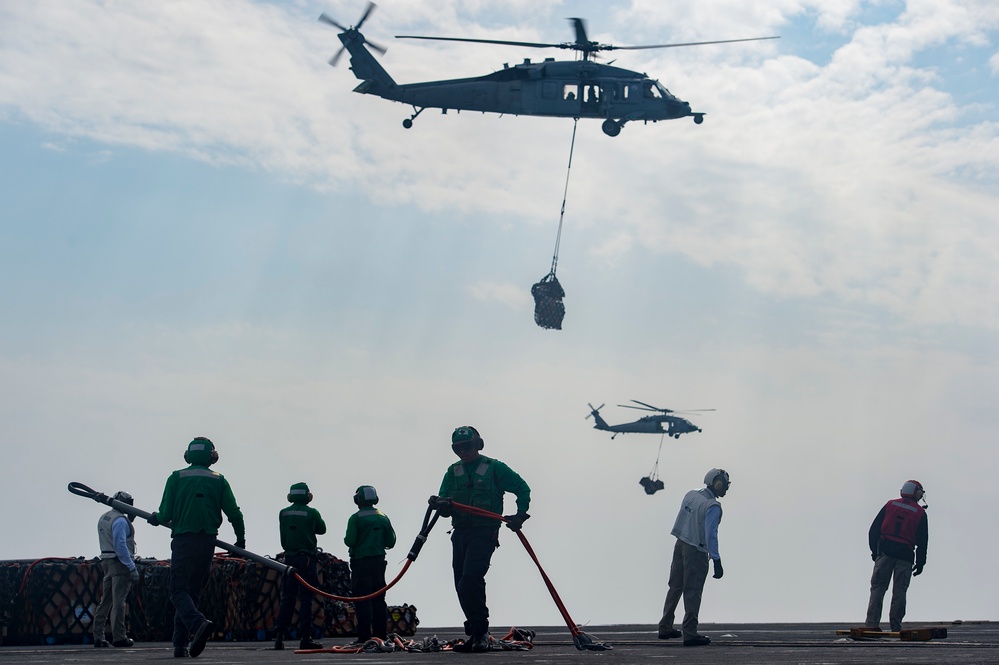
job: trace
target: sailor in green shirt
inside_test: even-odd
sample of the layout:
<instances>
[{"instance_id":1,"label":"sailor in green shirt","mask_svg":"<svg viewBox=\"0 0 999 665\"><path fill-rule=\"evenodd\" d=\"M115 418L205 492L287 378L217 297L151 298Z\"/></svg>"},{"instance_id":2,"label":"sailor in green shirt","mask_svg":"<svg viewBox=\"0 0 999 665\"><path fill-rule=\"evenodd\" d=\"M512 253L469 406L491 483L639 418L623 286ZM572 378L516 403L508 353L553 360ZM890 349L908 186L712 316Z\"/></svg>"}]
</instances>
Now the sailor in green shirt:
<instances>
[{"instance_id":1,"label":"sailor in green shirt","mask_svg":"<svg viewBox=\"0 0 999 665\"><path fill-rule=\"evenodd\" d=\"M279 526L285 564L294 568L308 585L318 588L317 557L318 548L317 535L326 534L327 528L318 510L307 505L314 497L305 481L292 484L286 499L292 504L279 511ZM275 649L284 649L283 639L290 624L296 601L299 601L298 627L301 649L322 649L322 644L313 639L313 607L314 593L291 576L286 574L283 581L280 605L275 624L276 632Z\"/></svg>"},{"instance_id":2,"label":"sailor in green shirt","mask_svg":"<svg viewBox=\"0 0 999 665\"><path fill-rule=\"evenodd\" d=\"M190 442L183 458L191 466L173 472L167 480L159 508L148 520L152 525L169 524L171 531L170 599L175 608L173 643L175 657L198 657L212 632L213 624L198 609L200 594L210 578L217 534L224 512L235 533L237 547L245 548L244 520L227 480L219 473L208 468L218 460L218 454L212 441L204 437L198 437Z\"/></svg>"},{"instance_id":3,"label":"sailor in green shirt","mask_svg":"<svg viewBox=\"0 0 999 665\"><path fill-rule=\"evenodd\" d=\"M516 496L517 513L506 517L508 528L518 531L529 516L527 512L530 504L530 488L520 476L504 463L480 454L484 446L483 440L474 427L464 426L455 429L452 435L452 449L459 458L445 474L437 497L431 497L430 502L443 517L452 516L452 563L455 585L459 602L466 617L465 632L472 638L455 649L476 652L488 651L490 647L488 632L489 625L485 578L493 553L498 545L499 520L451 510L451 501L502 514L504 493L510 492Z\"/></svg>"},{"instance_id":4,"label":"sailor in green shirt","mask_svg":"<svg viewBox=\"0 0 999 665\"><path fill-rule=\"evenodd\" d=\"M385 576L386 566L385 552L396 544L396 535L388 517L374 506L379 500L376 489L372 486L364 485L357 488L353 499L359 510L349 518L344 542L349 548L351 575L351 592L353 597L362 597L380 590L386 586ZM357 642L365 642L374 637L387 639L387 606L384 593L370 600L355 602Z\"/></svg>"}]
</instances>

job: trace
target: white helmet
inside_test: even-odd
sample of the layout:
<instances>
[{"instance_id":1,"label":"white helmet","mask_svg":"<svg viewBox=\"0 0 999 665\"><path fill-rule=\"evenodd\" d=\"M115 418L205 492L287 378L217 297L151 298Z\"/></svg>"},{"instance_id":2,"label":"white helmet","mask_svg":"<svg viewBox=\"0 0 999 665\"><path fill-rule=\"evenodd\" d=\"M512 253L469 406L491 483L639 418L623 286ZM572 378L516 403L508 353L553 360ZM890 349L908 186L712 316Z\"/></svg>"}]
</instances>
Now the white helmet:
<instances>
[{"instance_id":1,"label":"white helmet","mask_svg":"<svg viewBox=\"0 0 999 665\"><path fill-rule=\"evenodd\" d=\"M713 468L708 471L704 479L704 484L709 487L713 485L714 481L720 477L727 485L730 484L729 474L725 470L718 468Z\"/></svg>"},{"instance_id":2,"label":"white helmet","mask_svg":"<svg viewBox=\"0 0 999 665\"><path fill-rule=\"evenodd\" d=\"M925 494L925 490L920 482L916 480L907 480L900 490L900 495L903 497L915 498L915 493L919 491Z\"/></svg>"}]
</instances>

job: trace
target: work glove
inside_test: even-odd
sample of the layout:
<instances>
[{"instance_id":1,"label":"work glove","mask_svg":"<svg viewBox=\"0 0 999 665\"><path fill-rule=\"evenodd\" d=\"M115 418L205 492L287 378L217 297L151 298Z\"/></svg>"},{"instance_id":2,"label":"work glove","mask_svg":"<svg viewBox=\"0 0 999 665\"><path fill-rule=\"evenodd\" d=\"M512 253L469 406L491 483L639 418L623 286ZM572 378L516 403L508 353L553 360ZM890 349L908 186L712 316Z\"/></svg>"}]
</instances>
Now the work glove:
<instances>
[{"instance_id":1,"label":"work glove","mask_svg":"<svg viewBox=\"0 0 999 665\"><path fill-rule=\"evenodd\" d=\"M439 513L440 516L446 518L451 516L452 512L452 500L449 498L440 497L435 495L430 497L428 504Z\"/></svg>"},{"instance_id":2,"label":"work glove","mask_svg":"<svg viewBox=\"0 0 999 665\"><path fill-rule=\"evenodd\" d=\"M246 548L246 545L245 538L237 538L234 544L237 548L244 549Z\"/></svg>"},{"instance_id":3,"label":"work glove","mask_svg":"<svg viewBox=\"0 0 999 665\"><path fill-rule=\"evenodd\" d=\"M871 555L872 561L874 561L876 562L878 558L878 553L876 552L872 552Z\"/></svg>"},{"instance_id":4,"label":"work glove","mask_svg":"<svg viewBox=\"0 0 999 665\"><path fill-rule=\"evenodd\" d=\"M132 583L137 583L139 580L139 573L137 569L138 568L134 568L130 570L130 576Z\"/></svg>"},{"instance_id":5,"label":"work glove","mask_svg":"<svg viewBox=\"0 0 999 665\"><path fill-rule=\"evenodd\" d=\"M503 517L506 521L506 526L514 531L519 531L526 520L530 518L530 515L521 511L513 515Z\"/></svg>"},{"instance_id":6,"label":"work glove","mask_svg":"<svg viewBox=\"0 0 999 665\"><path fill-rule=\"evenodd\" d=\"M151 525L155 527L160 525L161 523L156 512L152 512L146 521Z\"/></svg>"},{"instance_id":7,"label":"work glove","mask_svg":"<svg viewBox=\"0 0 999 665\"><path fill-rule=\"evenodd\" d=\"M923 570L923 565L925 564L915 564L912 572L913 576L917 576L921 574Z\"/></svg>"},{"instance_id":8,"label":"work glove","mask_svg":"<svg viewBox=\"0 0 999 665\"><path fill-rule=\"evenodd\" d=\"M721 558L717 559L713 559L714 571L713 578L718 579L722 579L724 572L722 565Z\"/></svg>"}]
</instances>

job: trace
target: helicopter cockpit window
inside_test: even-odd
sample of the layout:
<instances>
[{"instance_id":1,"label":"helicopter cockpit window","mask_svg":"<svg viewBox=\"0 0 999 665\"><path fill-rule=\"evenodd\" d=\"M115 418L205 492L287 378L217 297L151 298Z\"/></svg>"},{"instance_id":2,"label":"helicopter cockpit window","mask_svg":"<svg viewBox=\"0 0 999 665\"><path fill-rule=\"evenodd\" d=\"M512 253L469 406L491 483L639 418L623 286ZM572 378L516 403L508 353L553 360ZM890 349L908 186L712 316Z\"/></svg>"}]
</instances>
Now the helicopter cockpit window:
<instances>
[{"instance_id":1,"label":"helicopter cockpit window","mask_svg":"<svg viewBox=\"0 0 999 665\"><path fill-rule=\"evenodd\" d=\"M645 98L656 99L662 98L662 92L660 91L660 87L657 82L647 80L642 82L643 95Z\"/></svg>"},{"instance_id":2,"label":"helicopter cockpit window","mask_svg":"<svg viewBox=\"0 0 999 665\"><path fill-rule=\"evenodd\" d=\"M563 99L570 101L575 101L576 97L577 85L575 84L565 84L563 90Z\"/></svg>"},{"instance_id":3,"label":"helicopter cockpit window","mask_svg":"<svg viewBox=\"0 0 999 665\"><path fill-rule=\"evenodd\" d=\"M658 92L658 96L665 99L675 99L674 95L667 90L662 84L657 81L654 81L654 89Z\"/></svg>"}]
</instances>

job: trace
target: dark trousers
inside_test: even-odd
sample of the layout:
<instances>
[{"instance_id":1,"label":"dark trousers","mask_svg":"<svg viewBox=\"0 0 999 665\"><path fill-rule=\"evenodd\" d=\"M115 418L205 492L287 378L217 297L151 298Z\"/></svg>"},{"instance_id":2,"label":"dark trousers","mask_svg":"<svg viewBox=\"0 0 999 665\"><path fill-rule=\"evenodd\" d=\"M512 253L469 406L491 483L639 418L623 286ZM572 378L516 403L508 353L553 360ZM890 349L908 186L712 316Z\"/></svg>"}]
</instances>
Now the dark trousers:
<instances>
[{"instance_id":1,"label":"dark trousers","mask_svg":"<svg viewBox=\"0 0 999 665\"><path fill-rule=\"evenodd\" d=\"M298 625L299 639L313 638L313 607L314 593L292 576L285 576L282 584L281 599L275 625L277 631L283 634L288 629L295 607L296 599L299 603ZM318 589L317 559L315 555L303 554L294 554L285 556L285 564L295 568L304 581Z\"/></svg>"},{"instance_id":2,"label":"dark trousers","mask_svg":"<svg viewBox=\"0 0 999 665\"><path fill-rule=\"evenodd\" d=\"M180 534L172 538L171 546L170 598L175 608L174 628L172 642L175 647L187 647L192 633L208 619L198 609L200 594L209 581L215 549L216 535L199 533L197 534Z\"/></svg>"},{"instance_id":3,"label":"dark trousers","mask_svg":"<svg viewBox=\"0 0 999 665\"><path fill-rule=\"evenodd\" d=\"M351 594L356 597L367 595L384 588L385 584L386 561L384 556L351 558ZM355 602L356 629L358 641L366 641L374 637L387 639L387 606L384 594L370 600Z\"/></svg>"},{"instance_id":4,"label":"dark trousers","mask_svg":"<svg viewBox=\"0 0 999 665\"><path fill-rule=\"evenodd\" d=\"M682 630L684 641L696 637L699 618L699 608L701 603L703 590L709 567L709 558L708 554L687 543L677 539L674 549L668 582L668 590L664 604L663 615L659 624L660 634L673 629L675 611L681 598L683 599L685 613L682 624Z\"/></svg>"},{"instance_id":5,"label":"dark trousers","mask_svg":"<svg viewBox=\"0 0 999 665\"><path fill-rule=\"evenodd\" d=\"M485 635L488 631L489 612L486 603L486 589L485 576L490 564L491 557L498 546L498 527L484 526L454 528L451 539L453 551L452 564L456 591L461 608L466 618L465 633L473 637Z\"/></svg>"}]
</instances>

